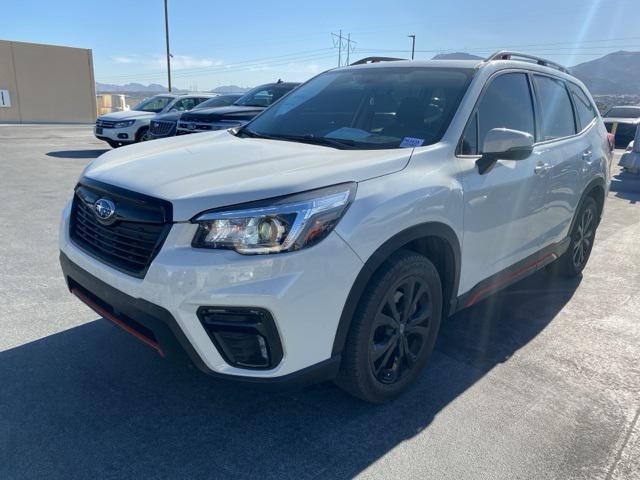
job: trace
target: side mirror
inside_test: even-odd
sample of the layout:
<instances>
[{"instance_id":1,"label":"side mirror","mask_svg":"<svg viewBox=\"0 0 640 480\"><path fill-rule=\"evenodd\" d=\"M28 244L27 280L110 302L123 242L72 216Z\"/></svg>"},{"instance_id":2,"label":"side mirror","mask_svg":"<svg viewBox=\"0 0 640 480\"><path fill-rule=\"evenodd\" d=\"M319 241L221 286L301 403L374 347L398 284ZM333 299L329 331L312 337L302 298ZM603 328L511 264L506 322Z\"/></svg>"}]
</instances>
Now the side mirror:
<instances>
[{"instance_id":1,"label":"side mirror","mask_svg":"<svg viewBox=\"0 0 640 480\"><path fill-rule=\"evenodd\" d=\"M484 140L482 152L482 156L476 163L480 174L487 172L495 163L498 159L509 160L522 160L528 158L531 154L533 150L534 139L531 134L521 131L503 128L494 128L488 132Z\"/></svg>"}]
</instances>

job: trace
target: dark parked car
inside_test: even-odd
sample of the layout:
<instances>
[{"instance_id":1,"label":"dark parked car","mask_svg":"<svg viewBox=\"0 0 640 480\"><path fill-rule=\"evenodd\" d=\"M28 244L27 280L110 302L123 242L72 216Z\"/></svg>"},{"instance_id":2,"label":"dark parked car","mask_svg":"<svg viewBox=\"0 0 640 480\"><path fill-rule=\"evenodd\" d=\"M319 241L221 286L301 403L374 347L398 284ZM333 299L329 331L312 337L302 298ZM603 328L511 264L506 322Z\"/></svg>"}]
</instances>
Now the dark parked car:
<instances>
[{"instance_id":1,"label":"dark parked car","mask_svg":"<svg viewBox=\"0 0 640 480\"><path fill-rule=\"evenodd\" d=\"M608 132L615 136L615 148L626 148L631 141L633 141L637 127L640 123L640 106L614 106L602 115L605 126Z\"/></svg>"},{"instance_id":2,"label":"dark parked car","mask_svg":"<svg viewBox=\"0 0 640 480\"><path fill-rule=\"evenodd\" d=\"M157 139L172 136L176 134L176 127L181 115L185 112L181 111L174 111L164 114L159 114L150 122L149 135L149 139ZM231 105L243 96L243 94L228 94L217 96L209 99L196 106L192 111L203 108L213 108L227 106Z\"/></svg>"},{"instance_id":3,"label":"dark parked car","mask_svg":"<svg viewBox=\"0 0 640 480\"><path fill-rule=\"evenodd\" d=\"M275 83L261 85L248 92L230 106L215 108L201 108L190 112L186 112L180 117L177 130L177 135L206 131L221 130L243 125L280 98L298 86L298 83L293 83L279 81Z\"/></svg>"}]
</instances>

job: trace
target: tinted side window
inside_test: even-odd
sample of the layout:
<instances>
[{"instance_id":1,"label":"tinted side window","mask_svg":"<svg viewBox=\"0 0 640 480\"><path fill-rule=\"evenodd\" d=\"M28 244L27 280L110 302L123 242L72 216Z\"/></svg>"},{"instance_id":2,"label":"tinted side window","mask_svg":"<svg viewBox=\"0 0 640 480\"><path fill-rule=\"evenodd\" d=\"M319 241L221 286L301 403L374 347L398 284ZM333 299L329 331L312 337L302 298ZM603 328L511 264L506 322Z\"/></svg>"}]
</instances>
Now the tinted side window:
<instances>
[{"instance_id":1,"label":"tinted side window","mask_svg":"<svg viewBox=\"0 0 640 480\"><path fill-rule=\"evenodd\" d=\"M510 73L498 76L490 84L483 95L478 108L479 122L479 137L480 151L486 135L492 128L506 128L526 132L535 135L534 122L534 115L532 99L528 81L525 73Z\"/></svg>"},{"instance_id":2,"label":"tinted side window","mask_svg":"<svg viewBox=\"0 0 640 480\"><path fill-rule=\"evenodd\" d=\"M569 82L568 85L576 110L580 126L580 130L584 129L597 115L595 108L581 88Z\"/></svg>"},{"instance_id":3,"label":"tinted side window","mask_svg":"<svg viewBox=\"0 0 640 480\"><path fill-rule=\"evenodd\" d=\"M540 101L542 124L542 140L550 140L575 134L576 132L572 106L566 89L563 82L550 77L534 75L534 83L537 95Z\"/></svg>"},{"instance_id":4,"label":"tinted side window","mask_svg":"<svg viewBox=\"0 0 640 480\"><path fill-rule=\"evenodd\" d=\"M197 105L195 98L185 98L176 102L172 108L170 109L173 111L184 111L192 109L195 105Z\"/></svg>"}]
</instances>

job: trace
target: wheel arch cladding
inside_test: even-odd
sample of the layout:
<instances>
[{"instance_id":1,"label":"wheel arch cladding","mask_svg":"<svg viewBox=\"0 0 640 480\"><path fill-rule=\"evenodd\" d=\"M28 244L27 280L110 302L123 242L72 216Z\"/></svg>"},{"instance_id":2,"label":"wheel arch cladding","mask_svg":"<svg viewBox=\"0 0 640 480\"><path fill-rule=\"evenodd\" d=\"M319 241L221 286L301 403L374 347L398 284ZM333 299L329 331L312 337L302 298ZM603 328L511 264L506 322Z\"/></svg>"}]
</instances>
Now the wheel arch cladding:
<instances>
[{"instance_id":1,"label":"wheel arch cladding","mask_svg":"<svg viewBox=\"0 0 640 480\"><path fill-rule=\"evenodd\" d=\"M343 350L354 313L362 295L374 274L392 254L402 249L410 250L423 255L431 261L438 271L443 287L443 314L451 314L455 309L455 302L458 290L460 270L460 245L457 237L453 229L444 223L430 222L411 227L396 234L379 247L368 259L360 271L350 291L342 311L333 345L332 355L338 354Z\"/></svg>"},{"instance_id":2,"label":"wheel arch cladding","mask_svg":"<svg viewBox=\"0 0 640 480\"><path fill-rule=\"evenodd\" d=\"M577 218L578 213L582 207L586 198L590 197L594 199L598 208L598 223L600 222L604 206L605 196L605 182L601 177L597 177L589 182L584 190L576 207L569 231L570 232L572 231Z\"/></svg>"}]
</instances>

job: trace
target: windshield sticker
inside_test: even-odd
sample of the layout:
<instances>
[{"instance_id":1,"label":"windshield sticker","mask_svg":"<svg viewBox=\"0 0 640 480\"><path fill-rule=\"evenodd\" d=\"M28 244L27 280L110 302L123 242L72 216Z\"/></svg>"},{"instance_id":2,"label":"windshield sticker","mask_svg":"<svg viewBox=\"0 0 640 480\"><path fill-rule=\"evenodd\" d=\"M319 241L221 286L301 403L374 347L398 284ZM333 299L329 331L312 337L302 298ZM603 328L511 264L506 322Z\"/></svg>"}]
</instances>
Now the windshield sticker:
<instances>
[{"instance_id":1,"label":"windshield sticker","mask_svg":"<svg viewBox=\"0 0 640 480\"><path fill-rule=\"evenodd\" d=\"M399 146L401 148L413 148L418 147L423 145L424 141L424 139L412 137L404 137L402 141Z\"/></svg>"}]
</instances>

